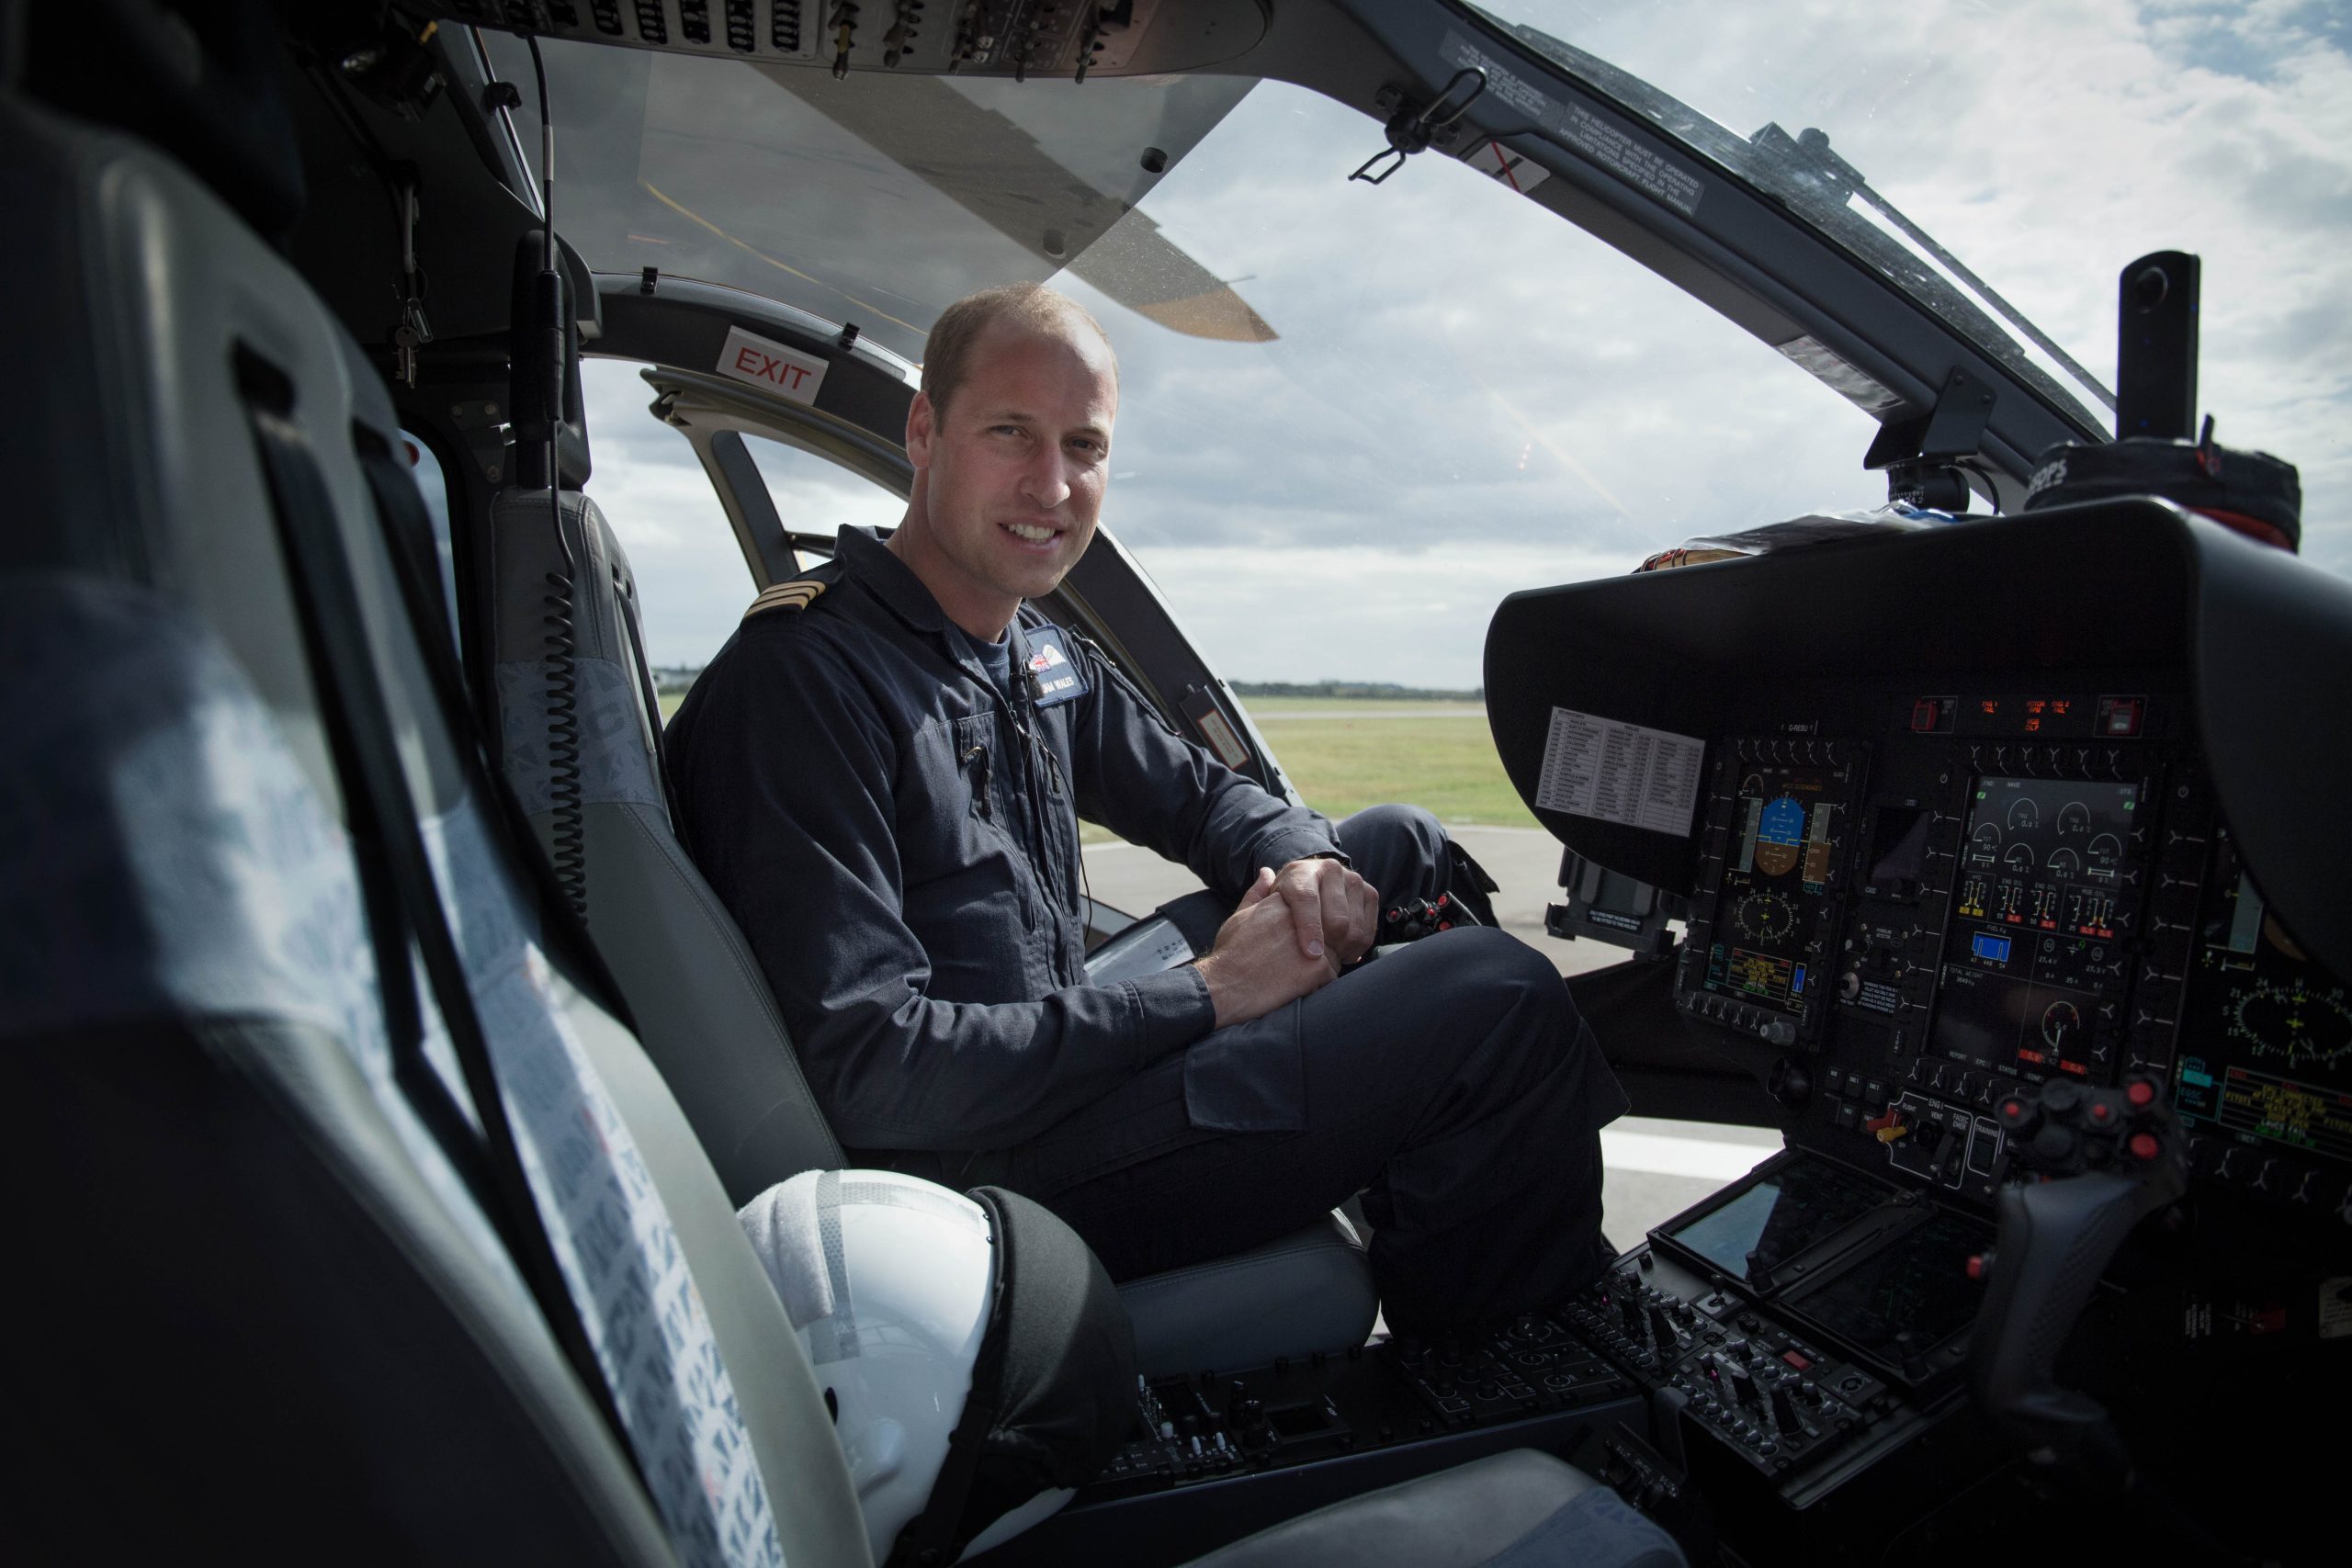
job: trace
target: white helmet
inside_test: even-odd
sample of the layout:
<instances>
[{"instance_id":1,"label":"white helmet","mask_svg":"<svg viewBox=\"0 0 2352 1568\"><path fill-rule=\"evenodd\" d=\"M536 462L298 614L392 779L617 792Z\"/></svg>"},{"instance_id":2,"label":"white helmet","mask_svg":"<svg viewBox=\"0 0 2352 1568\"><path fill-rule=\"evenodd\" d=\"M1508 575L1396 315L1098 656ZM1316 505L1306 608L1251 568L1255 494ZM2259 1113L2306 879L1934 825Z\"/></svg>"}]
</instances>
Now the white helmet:
<instances>
[{"instance_id":1,"label":"white helmet","mask_svg":"<svg viewBox=\"0 0 2352 1568\"><path fill-rule=\"evenodd\" d=\"M1132 1332L1099 1263L1061 1221L1016 1195L984 1188L968 1197L894 1171L805 1172L755 1198L740 1214L823 1387L877 1562L945 1562L961 1551L990 1547L1050 1514L1125 1438L1134 1416Z\"/></svg>"}]
</instances>

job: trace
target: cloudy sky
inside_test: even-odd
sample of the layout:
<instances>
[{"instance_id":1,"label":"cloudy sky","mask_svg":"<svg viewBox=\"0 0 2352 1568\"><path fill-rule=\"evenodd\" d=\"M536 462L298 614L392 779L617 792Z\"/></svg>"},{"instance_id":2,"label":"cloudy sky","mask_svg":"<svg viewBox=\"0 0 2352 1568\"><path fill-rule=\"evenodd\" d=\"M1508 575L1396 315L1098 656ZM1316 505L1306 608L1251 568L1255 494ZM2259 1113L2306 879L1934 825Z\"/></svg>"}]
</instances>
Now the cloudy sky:
<instances>
[{"instance_id":1,"label":"cloudy sky","mask_svg":"<svg viewBox=\"0 0 2352 1568\"><path fill-rule=\"evenodd\" d=\"M1344 176L1382 144L1377 126L1302 90L1268 83L1250 95L1140 201L1163 237L1235 288L1281 335L1267 344L1207 342L1168 332L1070 276L1059 283L1102 318L1123 358L1123 397L1105 521L1141 558L1211 660L1230 678L1476 683L1488 615L1514 589L1615 573L1688 536L1883 500L1883 481L1859 467L1874 423L1774 352L1600 243L1456 162L1424 155L1376 189ZM1736 133L1820 126L1849 163L2103 378L2112 378L2115 272L2143 251L2183 247L2204 257L2201 399L2227 445L2272 450L2302 468L2308 558L2352 575L2352 23L2338 0L2213 5L2171 0L1963 0L1870 8L1792 0L1736 6L1525 0L1509 13L1648 78ZM684 442L645 416L646 390L630 367L602 362L589 372L597 495L622 531L643 585L656 662L699 663L723 638L751 591L740 557ZM680 187L650 217L618 218L600 267L654 263L787 296L842 227L799 236L781 208L755 245L718 242L676 215L724 198ZM796 526L896 520L898 502L777 447L763 465ZM1120 85L962 84L966 96L1023 119L1049 149L1064 97ZM747 112L773 124L795 103L743 67L718 65L701 98L741 93ZM838 167L888 161L837 124L797 133ZM923 284L880 274L861 308L920 320ZM676 181L648 140L643 182ZM1046 270L1007 242L1004 275ZM810 308L855 320L859 310L812 295Z\"/></svg>"}]
</instances>

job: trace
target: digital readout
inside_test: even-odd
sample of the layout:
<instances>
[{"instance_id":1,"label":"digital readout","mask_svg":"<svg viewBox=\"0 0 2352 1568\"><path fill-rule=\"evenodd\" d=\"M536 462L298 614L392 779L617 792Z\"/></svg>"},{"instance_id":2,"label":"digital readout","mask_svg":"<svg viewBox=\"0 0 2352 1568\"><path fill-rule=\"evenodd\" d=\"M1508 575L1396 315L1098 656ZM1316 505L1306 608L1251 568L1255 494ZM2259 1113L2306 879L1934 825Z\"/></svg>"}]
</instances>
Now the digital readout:
<instances>
[{"instance_id":1,"label":"digital readout","mask_svg":"<svg viewBox=\"0 0 2352 1568\"><path fill-rule=\"evenodd\" d=\"M2108 1007L2124 962L2123 935L2137 894L2124 874L2133 840L2139 793L2137 784L1987 777L1977 780L1963 837L1955 903L1955 940L1947 950L1932 1045L1940 1055L1992 1071L2040 1078L2062 1073L2085 1077L2104 1074L2117 1024Z\"/></svg>"}]
</instances>

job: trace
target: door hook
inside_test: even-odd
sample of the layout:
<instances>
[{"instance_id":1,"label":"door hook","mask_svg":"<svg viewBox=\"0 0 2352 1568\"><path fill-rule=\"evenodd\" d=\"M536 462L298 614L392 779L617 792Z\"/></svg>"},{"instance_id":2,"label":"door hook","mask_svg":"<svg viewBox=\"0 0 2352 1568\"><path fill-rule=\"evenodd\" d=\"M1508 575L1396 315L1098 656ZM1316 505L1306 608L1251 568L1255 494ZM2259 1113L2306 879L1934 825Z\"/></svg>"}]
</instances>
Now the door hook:
<instances>
[{"instance_id":1,"label":"door hook","mask_svg":"<svg viewBox=\"0 0 2352 1568\"><path fill-rule=\"evenodd\" d=\"M1477 67L1464 67L1453 76L1442 92L1427 107L1417 110L1408 103L1402 106L1385 126L1388 147L1374 155L1350 175L1350 180L1379 185L1401 167L1407 157L1425 150L1433 139L1453 127L1487 87L1486 73ZM1471 85L1456 102L1456 95L1466 80ZM1369 172L1385 161L1385 164L1377 175Z\"/></svg>"}]
</instances>

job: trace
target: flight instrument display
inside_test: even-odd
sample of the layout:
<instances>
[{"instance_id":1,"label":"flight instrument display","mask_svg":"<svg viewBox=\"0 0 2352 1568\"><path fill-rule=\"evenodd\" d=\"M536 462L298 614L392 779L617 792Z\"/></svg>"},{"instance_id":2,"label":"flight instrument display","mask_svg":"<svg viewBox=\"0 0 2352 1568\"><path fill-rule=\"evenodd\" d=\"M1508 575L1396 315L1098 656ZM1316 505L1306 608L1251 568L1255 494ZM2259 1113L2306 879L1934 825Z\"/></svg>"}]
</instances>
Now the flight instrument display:
<instances>
[{"instance_id":1,"label":"flight instrument display","mask_svg":"<svg viewBox=\"0 0 2352 1568\"><path fill-rule=\"evenodd\" d=\"M1743 759L1730 807L1719 896L1715 908L1703 989L1794 1015L1804 1015L1824 977L1826 927L1834 913L1826 891L1846 837L1853 784L1852 762L1784 762Z\"/></svg>"},{"instance_id":2,"label":"flight instrument display","mask_svg":"<svg viewBox=\"0 0 2352 1568\"><path fill-rule=\"evenodd\" d=\"M2139 896L2136 875L2128 869L2141 791L2137 784L1984 776L1976 781L1962 845L1952 929L1947 945L1932 1046L1946 1058L2038 1080L2060 1074L2103 1078L2112 1063L2118 996L2127 963L2125 942Z\"/></svg>"},{"instance_id":3,"label":"flight instrument display","mask_svg":"<svg viewBox=\"0 0 2352 1568\"><path fill-rule=\"evenodd\" d=\"M2185 1122L2211 1123L2232 1134L2337 1159L2352 1159L2352 994L2342 981L2308 958L2269 908L2242 865L2225 829L2218 832L2216 897L2210 896L2182 1023L2174 1103Z\"/></svg>"}]
</instances>

